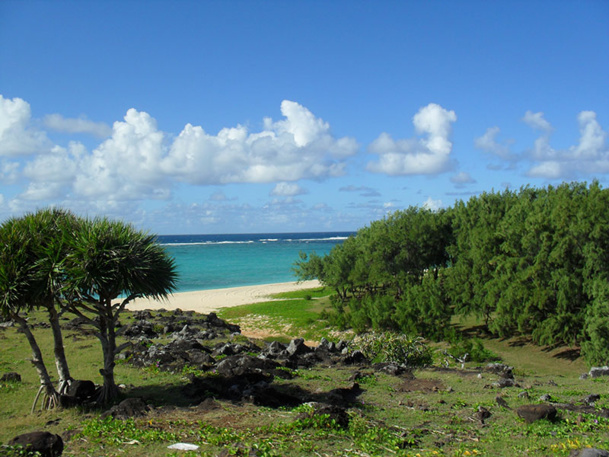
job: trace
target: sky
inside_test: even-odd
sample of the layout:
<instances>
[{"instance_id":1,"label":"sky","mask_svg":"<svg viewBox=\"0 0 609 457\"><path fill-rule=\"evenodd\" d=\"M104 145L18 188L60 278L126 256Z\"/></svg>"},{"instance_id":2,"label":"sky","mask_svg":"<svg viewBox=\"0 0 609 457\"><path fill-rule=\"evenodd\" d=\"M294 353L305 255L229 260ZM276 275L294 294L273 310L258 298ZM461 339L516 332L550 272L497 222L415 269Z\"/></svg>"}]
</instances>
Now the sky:
<instances>
[{"instance_id":1,"label":"sky","mask_svg":"<svg viewBox=\"0 0 609 457\"><path fill-rule=\"evenodd\" d=\"M158 234L197 234L332 231L352 231L409 206L444 208L485 192L597 180L606 188L609 179L609 2L605 0L461 1L258 1L131 1L4 1L0 2L0 221L48 206L64 207L86 217L109 216Z\"/></svg>"}]
</instances>

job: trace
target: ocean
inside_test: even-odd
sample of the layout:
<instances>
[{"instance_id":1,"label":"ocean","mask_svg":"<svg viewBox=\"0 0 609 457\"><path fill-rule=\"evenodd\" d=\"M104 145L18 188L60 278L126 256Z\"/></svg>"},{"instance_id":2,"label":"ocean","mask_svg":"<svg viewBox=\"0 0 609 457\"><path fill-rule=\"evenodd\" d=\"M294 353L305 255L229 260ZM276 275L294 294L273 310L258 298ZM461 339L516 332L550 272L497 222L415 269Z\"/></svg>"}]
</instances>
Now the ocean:
<instances>
[{"instance_id":1,"label":"ocean","mask_svg":"<svg viewBox=\"0 0 609 457\"><path fill-rule=\"evenodd\" d=\"M182 292L297 281L292 269L294 263L299 259L299 252L309 253L315 252L322 257L336 245L348 238L354 232L313 232L308 233L225 234L221 235L159 235L158 240L175 260L179 276L176 292Z\"/></svg>"}]
</instances>

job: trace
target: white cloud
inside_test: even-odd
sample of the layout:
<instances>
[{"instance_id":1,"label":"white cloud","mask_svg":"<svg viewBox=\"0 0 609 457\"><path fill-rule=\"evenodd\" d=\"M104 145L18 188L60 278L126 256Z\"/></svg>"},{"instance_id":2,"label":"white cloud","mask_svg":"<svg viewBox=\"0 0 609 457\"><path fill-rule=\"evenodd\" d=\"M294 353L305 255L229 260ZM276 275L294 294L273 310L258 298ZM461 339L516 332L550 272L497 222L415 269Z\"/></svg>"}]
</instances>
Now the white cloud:
<instances>
[{"instance_id":1,"label":"white cloud","mask_svg":"<svg viewBox=\"0 0 609 457\"><path fill-rule=\"evenodd\" d=\"M387 133L383 133L367 147L370 153L379 154L379 162L369 162L367 169L373 172L394 175L419 175L436 174L447 171L451 167L450 156L452 149L452 144L449 138L452 130L452 123L456 122L457 117L454 111L449 111L436 104L432 103L425 107L421 108L413 118L413 124L418 133L427 136L421 139L409 139L395 140Z\"/></svg>"},{"instance_id":2,"label":"white cloud","mask_svg":"<svg viewBox=\"0 0 609 457\"><path fill-rule=\"evenodd\" d=\"M55 146L50 153L36 156L36 158L26 164L23 171L23 175L33 181L42 183L47 182L59 183L60 182L71 182L77 174L78 168L78 159L83 155L84 147L79 143L71 143L68 149Z\"/></svg>"},{"instance_id":3,"label":"white cloud","mask_svg":"<svg viewBox=\"0 0 609 457\"><path fill-rule=\"evenodd\" d=\"M428 209L434 211L438 210L443 207L442 206L442 201L438 199L439 200L435 200L430 196L429 196L426 201L422 204L423 208Z\"/></svg>"},{"instance_id":4,"label":"white cloud","mask_svg":"<svg viewBox=\"0 0 609 457\"><path fill-rule=\"evenodd\" d=\"M578 122L580 126L580 137L579 144L571 149L571 153L573 157L582 160L607 160L608 151L606 143L607 134L602 128L596 119L596 113L592 111L583 111L578 116Z\"/></svg>"},{"instance_id":5,"label":"white cloud","mask_svg":"<svg viewBox=\"0 0 609 457\"><path fill-rule=\"evenodd\" d=\"M274 188L269 195L276 196L288 196L292 197L294 196L303 195L307 193L307 191L295 183L279 182Z\"/></svg>"},{"instance_id":6,"label":"white cloud","mask_svg":"<svg viewBox=\"0 0 609 457\"><path fill-rule=\"evenodd\" d=\"M302 179L319 180L345 174L345 158L356 153L359 147L353 138L333 136L328 123L317 117L300 104L285 100L280 105L284 118L277 121L265 117L262 131L252 132L242 125L221 129L217 135L208 134L200 127L189 124L175 137L160 130L152 115L132 108L128 110L123 120L115 122L110 130L105 124L90 121L85 118L71 119L58 114L45 116L43 124L48 128L71 133L86 133L109 136L90 152L80 143L73 142L66 148L52 144L44 132L32 128L30 105L21 99L6 100L0 96L0 156L34 155L24 161L2 162L0 178L4 184L18 182L19 178L24 178L21 201L64 197L68 200L111 203L153 199L168 199L177 181L197 185L282 182L273 192L292 196L304 192L299 186L287 184Z\"/></svg>"},{"instance_id":7,"label":"white cloud","mask_svg":"<svg viewBox=\"0 0 609 457\"><path fill-rule=\"evenodd\" d=\"M345 137L337 139L331 135L328 124L316 117L307 109L297 103L285 100L281 105L281 110L286 119L275 122L268 118L264 119L264 130L257 133L251 133L243 126L222 129L216 136L205 133L202 127L187 124L171 146L168 154L161 164L164 172L190 184L262 183L278 181L296 181L302 179L320 179L343 175L345 164L342 159L354 154L359 149L355 139Z\"/></svg>"},{"instance_id":8,"label":"white cloud","mask_svg":"<svg viewBox=\"0 0 609 457\"><path fill-rule=\"evenodd\" d=\"M459 173L455 175L450 178L450 181L458 186L462 186L466 184L470 184L475 183L477 182L472 178L470 174L466 172L459 172Z\"/></svg>"},{"instance_id":9,"label":"white cloud","mask_svg":"<svg viewBox=\"0 0 609 457\"><path fill-rule=\"evenodd\" d=\"M555 161L549 161L536 165L532 166L528 171L528 175L534 177L553 179L559 179L567 174L560 163Z\"/></svg>"},{"instance_id":10,"label":"white cloud","mask_svg":"<svg viewBox=\"0 0 609 457\"><path fill-rule=\"evenodd\" d=\"M53 199L61 199L63 195L63 189L60 183L52 183L30 182L27 188L23 193L19 195L19 199L36 202L41 201L47 201Z\"/></svg>"},{"instance_id":11,"label":"white cloud","mask_svg":"<svg viewBox=\"0 0 609 457\"><path fill-rule=\"evenodd\" d=\"M16 182L18 178L19 164L18 162L12 161L3 160L0 163L0 181L4 184L12 184Z\"/></svg>"},{"instance_id":12,"label":"white cloud","mask_svg":"<svg viewBox=\"0 0 609 457\"><path fill-rule=\"evenodd\" d=\"M581 111L578 116L578 121L580 129L580 136L578 144L565 149L554 149L550 143L550 135L553 129L549 123L539 116L535 116L529 125L542 130L541 135L535 140L533 148L530 152L530 159L533 163L528 172L529 176L553 179L573 178L582 173L609 173L609 149L607 145L607 134L601 127L596 118L596 113L592 111ZM532 118L527 111L525 118Z\"/></svg>"},{"instance_id":13,"label":"white cloud","mask_svg":"<svg viewBox=\"0 0 609 457\"><path fill-rule=\"evenodd\" d=\"M169 185L160 168L160 163L163 157L165 135L157 129L156 122L150 115L132 108L128 110L123 121L114 122L112 136L103 142L89 155L82 158L79 163L79 171L74 182L74 190L78 195L92 199L102 198L112 200L153 199L163 199L168 197L170 193Z\"/></svg>"},{"instance_id":14,"label":"white cloud","mask_svg":"<svg viewBox=\"0 0 609 457\"><path fill-rule=\"evenodd\" d=\"M93 135L102 138L110 136L112 133L112 128L105 123L101 122L96 122L89 120L85 117L75 118L65 118L60 114L56 114L45 115L43 122L46 127L60 132L75 133L84 133Z\"/></svg>"},{"instance_id":15,"label":"white cloud","mask_svg":"<svg viewBox=\"0 0 609 457\"><path fill-rule=\"evenodd\" d=\"M545 120L543 112L534 113L529 110L527 110L522 120L528 125L533 128L539 130L550 132L552 131L552 127L549 122Z\"/></svg>"},{"instance_id":16,"label":"white cloud","mask_svg":"<svg viewBox=\"0 0 609 457\"><path fill-rule=\"evenodd\" d=\"M19 98L8 99L0 95L0 156L5 156L12 157L31 154L48 151L52 145L44 133L33 128L29 125L31 117L31 113L30 104Z\"/></svg>"},{"instance_id":17,"label":"white cloud","mask_svg":"<svg viewBox=\"0 0 609 457\"><path fill-rule=\"evenodd\" d=\"M517 157L511 153L509 144L512 142L497 143L496 137L500 132L500 128L495 126L487 129L484 135L475 139L474 142L475 147L489 153L495 155L504 160L515 160Z\"/></svg>"}]
</instances>

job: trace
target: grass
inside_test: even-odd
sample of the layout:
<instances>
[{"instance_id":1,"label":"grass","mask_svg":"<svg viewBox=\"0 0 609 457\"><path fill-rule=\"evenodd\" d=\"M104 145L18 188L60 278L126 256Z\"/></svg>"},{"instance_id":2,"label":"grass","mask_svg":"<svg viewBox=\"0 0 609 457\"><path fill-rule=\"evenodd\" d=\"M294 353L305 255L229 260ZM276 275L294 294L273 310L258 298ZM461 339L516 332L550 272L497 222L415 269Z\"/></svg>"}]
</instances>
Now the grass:
<instances>
[{"instance_id":1,"label":"grass","mask_svg":"<svg viewBox=\"0 0 609 457\"><path fill-rule=\"evenodd\" d=\"M170 373L152 369L137 369L121 362L116 367L117 381L126 385L122 395L143 397L155 407L146 417L129 420L100 419L100 410L65 409L28 413L39 383L29 360L31 355L26 340L14 328L0 329L0 373L17 370L23 378L23 383L1 383L0 391L0 442L4 443L17 434L35 430L46 430L56 433L70 432L71 438L66 443L65 456L214 456L223 451L228 455L247 455L252 448L263 456L298 456L321 455L352 456L568 456L571 450L589 446L609 449L609 418L560 410L558 420L526 424L515 415L514 408L526 403L536 403L540 395L549 394L559 403L576 403L590 393L602 394L597 408L609 408L606 380L580 380L579 375L588 369L571 348L539 348L520 338L504 339L481 338L485 346L513 367L520 387L500 389L491 386L496 376L482 372L477 363L466 363L464 368L453 364L447 369L439 352L432 367L414 370L414 378L393 376L367 368L359 369L362 393L349 411L350 425L343 429L327 417L310 417L307 404L292 408L269 409L248 403L236 404L218 399L219 409L202 410L184 397L181 388L187 381L186 372ZM270 327L258 329L269 334L290 326L285 338L307 334L313 341L332 332L319 316L327 304L324 291L283 294L279 301L222 309L222 317L236 324L261 315ZM340 387L349 387L356 367L319 367L290 371L294 379L286 380L276 378L273 384L278 390L303 389L314 395ZM74 378L100 380L101 353L98 342L92 337L68 331L65 335L68 357ZM49 368L53 369L49 329L35 329ZM177 441L200 445L199 451L172 451L167 447ZM475 418L479 405L486 408L493 414L483 425ZM499 407L494 400L500 394L512 409ZM529 392L530 400L519 397L521 391ZM211 376L192 367L191 371L204 376ZM470 330L476 322L462 324ZM125 314L121 321L127 322L131 315Z\"/></svg>"},{"instance_id":2,"label":"grass","mask_svg":"<svg viewBox=\"0 0 609 457\"><path fill-rule=\"evenodd\" d=\"M320 318L321 312L329 306L329 289L321 288L289 292L274 295L271 301L220 309L217 314L223 319L241 326L243 333L259 337L288 341L293 338L302 337L309 341L318 341L322 337L332 336L332 330L325 320ZM259 333L262 326L264 330L264 334Z\"/></svg>"}]
</instances>

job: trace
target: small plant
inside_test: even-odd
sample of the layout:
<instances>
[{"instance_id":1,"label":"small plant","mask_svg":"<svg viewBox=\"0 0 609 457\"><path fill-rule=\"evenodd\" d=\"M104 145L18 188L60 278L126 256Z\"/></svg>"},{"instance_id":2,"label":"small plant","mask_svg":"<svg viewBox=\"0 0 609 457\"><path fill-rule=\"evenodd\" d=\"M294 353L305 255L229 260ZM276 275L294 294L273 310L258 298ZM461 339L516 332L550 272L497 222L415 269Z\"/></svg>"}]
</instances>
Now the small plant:
<instances>
[{"instance_id":1,"label":"small plant","mask_svg":"<svg viewBox=\"0 0 609 457\"><path fill-rule=\"evenodd\" d=\"M433 350L428 346L423 338L419 337L413 337L408 335L389 332L372 332L360 336L354 339L352 343L354 347L360 350L370 360L374 362L391 362L405 365L418 367L431 365L433 361Z\"/></svg>"},{"instance_id":2,"label":"small plant","mask_svg":"<svg viewBox=\"0 0 609 457\"><path fill-rule=\"evenodd\" d=\"M191 375L196 377L200 377L205 375L206 371L189 365L185 365L182 369L182 375L187 376Z\"/></svg>"},{"instance_id":3,"label":"small plant","mask_svg":"<svg viewBox=\"0 0 609 457\"><path fill-rule=\"evenodd\" d=\"M481 363L485 362L500 361L501 359L498 355L485 348L481 340L476 338L472 339L465 339L453 342L451 346L447 351L448 354L455 359Z\"/></svg>"}]
</instances>

